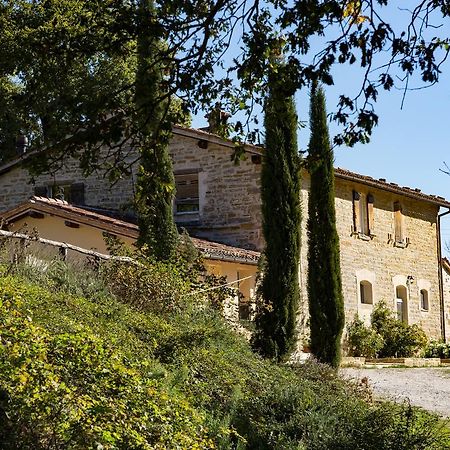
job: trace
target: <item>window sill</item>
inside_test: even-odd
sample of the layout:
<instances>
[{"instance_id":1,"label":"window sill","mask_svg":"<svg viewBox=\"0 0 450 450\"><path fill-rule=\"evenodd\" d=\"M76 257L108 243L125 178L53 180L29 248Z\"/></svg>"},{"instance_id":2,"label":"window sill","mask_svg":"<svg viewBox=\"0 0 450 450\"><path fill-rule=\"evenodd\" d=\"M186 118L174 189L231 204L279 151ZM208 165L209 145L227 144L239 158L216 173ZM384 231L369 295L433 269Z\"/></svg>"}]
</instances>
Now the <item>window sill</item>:
<instances>
[{"instance_id":1,"label":"window sill","mask_svg":"<svg viewBox=\"0 0 450 450\"><path fill-rule=\"evenodd\" d=\"M425 309L421 308L421 312L425 313L429 313L429 309Z\"/></svg>"},{"instance_id":2,"label":"window sill","mask_svg":"<svg viewBox=\"0 0 450 450\"><path fill-rule=\"evenodd\" d=\"M174 213L174 219L175 223L184 224L199 224L200 222L200 216L198 212L180 212L178 213Z\"/></svg>"},{"instance_id":3,"label":"window sill","mask_svg":"<svg viewBox=\"0 0 450 450\"><path fill-rule=\"evenodd\" d=\"M184 212L175 212L174 215L177 216L192 216L199 215L199 211L186 211Z\"/></svg>"},{"instance_id":4,"label":"window sill","mask_svg":"<svg viewBox=\"0 0 450 450\"><path fill-rule=\"evenodd\" d=\"M369 241L373 240L376 235L372 234L369 234L369 235L359 232L353 232L352 234L358 238L364 241Z\"/></svg>"},{"instance_id":5,"label":"window sill","mask_svg":"<svg viewBox=\"0 0 450 450\"><path fill-rule=\"evenodd\" d=\"M394 247L402 248L406 248L408 246L409 242L402 241L400 242L394 242Z\"/></svg>"}]
</instances>

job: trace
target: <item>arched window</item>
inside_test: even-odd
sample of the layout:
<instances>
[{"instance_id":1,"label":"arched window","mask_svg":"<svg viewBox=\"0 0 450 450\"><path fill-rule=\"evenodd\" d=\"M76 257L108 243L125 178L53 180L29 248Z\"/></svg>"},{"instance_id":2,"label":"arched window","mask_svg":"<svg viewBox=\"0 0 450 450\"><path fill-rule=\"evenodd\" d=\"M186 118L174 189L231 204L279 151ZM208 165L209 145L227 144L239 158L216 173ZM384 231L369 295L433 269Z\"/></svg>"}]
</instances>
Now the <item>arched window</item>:
<instances>
[{"instance_id":1,"label":"arched window","mask_svg":"<svg viewBox=\"0 0 450 450\"><path fill-rule=\"evenodd\" d=\"M396 290L397 313L398 320L402 321L406 323L407 323L408 319L407 315L408 311L407 300L407 290L405 286L400 285L396 287Z\"/></svg>"},{"instance_id":2,"label":"arched window","mask_svg":"<svg viewBox=\"0 0 450 450\"><path fill-rule=\"evenodd\" d=\"M421 309L427 311L429 310L429 304L428 295L428 291L425 289L421 289L420 292L420 301Z\"/></svg>"},{"instance_id":3,"label":"arched window","mask_svg":"<svg viewBox=\"0 0 450 450\"><path fill-rule=\"evenodd\" d=\"M373 297L372 284L368 281L365 280L360 282L360 300L362 304L373 304Z\"/></svg>"}]
</instances>

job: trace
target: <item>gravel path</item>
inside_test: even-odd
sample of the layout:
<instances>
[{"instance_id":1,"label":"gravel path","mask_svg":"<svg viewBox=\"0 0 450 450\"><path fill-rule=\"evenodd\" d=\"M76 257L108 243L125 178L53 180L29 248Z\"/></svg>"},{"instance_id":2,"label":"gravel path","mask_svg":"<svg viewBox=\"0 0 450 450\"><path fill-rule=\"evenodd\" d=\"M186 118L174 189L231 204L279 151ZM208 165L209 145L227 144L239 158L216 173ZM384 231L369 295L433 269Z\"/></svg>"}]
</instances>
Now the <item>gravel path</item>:
<instances>
[{"instance_id":1,"label":"gravel path","mask_svg":"<svg viewBox=\"0 0 450 450\"><path fill-rule=\"evenodd\" d=\"M386 368L366 369L344 368L339 371L344 377L360 379L367 377L369 384L376 395L400 402L409 399L411 404L422 407L446 417L450 417L450 368Z\"/></svg>"}]
</instances>

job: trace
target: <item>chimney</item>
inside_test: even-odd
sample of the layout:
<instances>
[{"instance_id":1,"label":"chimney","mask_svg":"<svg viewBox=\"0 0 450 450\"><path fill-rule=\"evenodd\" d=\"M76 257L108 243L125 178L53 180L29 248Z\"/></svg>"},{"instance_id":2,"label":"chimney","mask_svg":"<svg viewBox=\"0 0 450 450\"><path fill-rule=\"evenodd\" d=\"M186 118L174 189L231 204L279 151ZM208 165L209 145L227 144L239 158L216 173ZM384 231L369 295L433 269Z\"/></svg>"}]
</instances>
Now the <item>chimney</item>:
<instances>
[{"instance_id":1,"label":"chimney","mask_svg":"<svg viewBox=\"0 0 450 450\"><path fill-rule=\"evenodd\" d=\"M26 135L21 134L17 137L16 142L16 151L17 155L21 156L26 153L28 145L28 139Z\"/></svg>"},{"instance_id":2,"label":"chimney","mask_svg":"<svg viewBox=\"0 0 450 450\"><path fill-rule=\"evenodd\" d=\"M218 101L215 106L206 116L208 120L208 133L216 134L222 137L229 137L229 130L228 119L231 115L221 109L221 105Z\"/></svg>"}]
</instances>

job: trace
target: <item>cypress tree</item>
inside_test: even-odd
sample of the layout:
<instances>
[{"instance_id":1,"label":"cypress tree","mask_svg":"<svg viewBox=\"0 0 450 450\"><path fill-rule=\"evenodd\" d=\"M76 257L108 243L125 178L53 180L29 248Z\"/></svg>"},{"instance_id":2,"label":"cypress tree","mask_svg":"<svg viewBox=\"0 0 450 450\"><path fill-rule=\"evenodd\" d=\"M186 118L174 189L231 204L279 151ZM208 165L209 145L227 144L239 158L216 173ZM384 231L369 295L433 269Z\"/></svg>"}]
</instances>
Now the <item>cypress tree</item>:
<instances>
[{"instance_id":1,"label":"cypress tree","mask_svg":"<svg viewBox=\"0 0 450 450\"><path fill-rule=\"evenodd\" d=\"M311 93L310 114L310 125L311 133L308 151L308 163L311 180L308 209L308 291L310 318L311 350L314 356L320 361L338 367L340 360L340 344L344 321L344 310L340 267L339 242L336 225L334 183L333 152L330 145L326 114L325 97L322 89L314 85Z\"/></svg>"},{"instance_id":2,"label":"cypress tree","mask_svg":"<svg viewBox=\"0 0 450 450\"><path fill-rule=\"evenodd\" d=\"M163 90L164 76L166 68L163 61L156 60L155 55L161 55L162 41L160 28L157 21L153 0L140 0L138 12L139 29L137 43L138 65L136 76L136 87L135 98L137 121L139 126L140 164L137 182L136 203L139 219L140 234L138 243L141 247L145 245L149 254L160 260L167 260L173 255L178 239L178 234L173 218L173 200L175 193L175 185L171 159L168 150L172 127L169 111L169 98Z\"/></svg>"},{"instance_id":3,"label":"cypress tree","mask_svg":"<svg viewBox=\"0 0 450 450\"><path fill-rule=\"evenodd\" d=\"M260 287L261 300L256 319L256 331L253 343L255 348L264 356L281 360L287 356L296 341L296 318L299 301L300 222L301 218L300 199L300 184L299 155L297 145L297 118L292 91L283 76L283 67L279 67L278 73L273 73L269 78L269 93L265 106L265 154L263 160L261 183L263 230L266 245L264 254L265 260L262 283Z\"/></svg>"}]
</instances>

